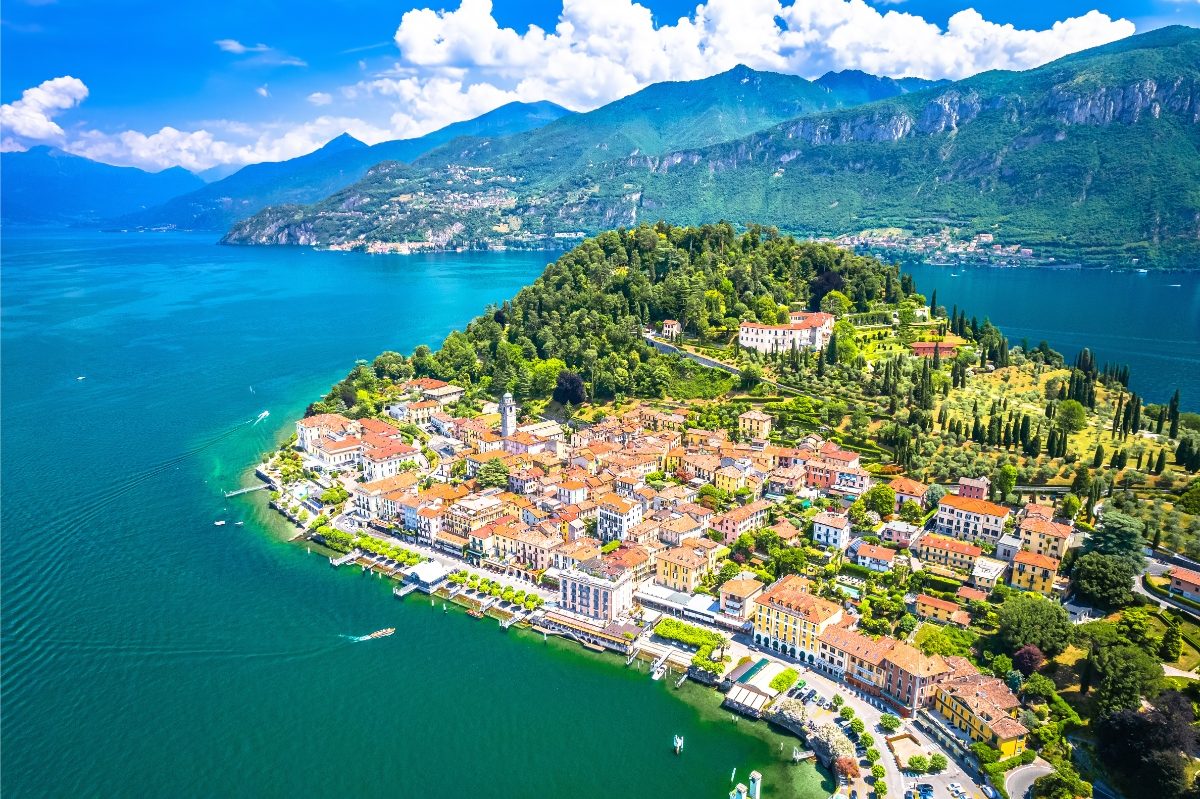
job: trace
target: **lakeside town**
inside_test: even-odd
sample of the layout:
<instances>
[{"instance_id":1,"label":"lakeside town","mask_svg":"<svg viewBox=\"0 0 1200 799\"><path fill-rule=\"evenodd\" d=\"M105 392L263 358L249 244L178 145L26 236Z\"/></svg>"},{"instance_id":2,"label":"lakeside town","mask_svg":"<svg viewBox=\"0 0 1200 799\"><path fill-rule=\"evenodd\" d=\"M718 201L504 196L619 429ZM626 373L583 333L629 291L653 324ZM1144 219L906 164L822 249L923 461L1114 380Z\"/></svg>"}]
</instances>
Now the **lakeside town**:
<instances>
[{"instance_id":1,"label":"lakeside town","mask_svg":"<svg viewBox=\"0 0 1200 799\"><path fill-rule=\"evenodd\" d=\"M738 435L689 427L687 414L642 406L575 431L549 420L520 424L511 394L475 418L454 418L444 411L466 393L462 387L423 377L402 386L405 398L387 407L387 420L320 414L298 421L293 448L272 460L262 473L282 491L273 501L330 547L350 554L334 562L386 568L403 581L399 596L416 586L464 601L478 616L491 607L505 619L630 657L642 656L727 692L724 705L751 718L767 718L801 735L850 790L916 795L914 774L948 770L978 783L951 796L1002 793L1009 781L977 770L977 745L993 749L1008 767L1048 773L1025 745L1030 731L1018 718L1025 705L1004 677L980 670L964 657L928 654L913 644L925 631L971 627L973 613L999 589L1027 592L1058 604L1070 588L1058 565L1085 537L1051 505L1030 502L1017 509L993 502L989 478L963 476L949 492L903 477L874 481L856 453L811 434L790 448L771 444L772 416L754 408L737 416ZM863 628L876 587L905 587L903 609L915 622L907 638L868 635ZM796 571L771 580L764 574L765 552L780 548L804 554ZM1171 584L1191 597L1200 594L1200 575L1179 569ZM864 525L852 520L849 510L857 501L872 508ZM731 496L740 500L718 512L706 498ZM295 457L305 478L289 482L283 477ZM862 719L884 725L878 746ZM1067 606L1075 620L1092 618L1087 608Z\"/></svg>"},{"instance_id":2,"label":"lakeside town","mask_svg":"<svg viewBox=\"0 0 1200 799\"><path fill-rule=\"evenodd\" d=\"M613 653L660 681L712 685L733 717L760 719L797 737L790 760L819 759L848 797L1064 799L1125 791L1134 765L1102 758L1125 738L1122 725L1191 718L1200 660L1200 565L1185 556L1195 551L1194 480L1200 461L1191 419L1178 404L1150 405L1128 389L1128 369L1098 362L1087 348L1070 363L1046 343L1012 345L994 326L918 294L911 277L875 260L757 230L735 236L723 226L689 229L644 226L605 234L561 257L512 301L490 308L441 345L362 361L297 423L295 435L259 466L275 507L330 552L330 563L392 578L397 598L421 591L464 606L469 614ZM1185 762L1157 748L1148 784L1161 783ZM764 790L761 780L734 789L748 796Z\"/></svg>"}]
</instances>

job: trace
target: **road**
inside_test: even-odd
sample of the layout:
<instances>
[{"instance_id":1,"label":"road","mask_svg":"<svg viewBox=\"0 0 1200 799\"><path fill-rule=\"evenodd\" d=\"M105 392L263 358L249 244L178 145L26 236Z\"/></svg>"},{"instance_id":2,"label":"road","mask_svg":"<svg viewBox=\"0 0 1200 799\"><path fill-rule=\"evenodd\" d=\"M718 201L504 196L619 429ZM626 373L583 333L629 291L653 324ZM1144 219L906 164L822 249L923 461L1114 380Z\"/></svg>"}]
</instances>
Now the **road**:
<instances>
[{"instance_id":1,"label":"road","mask_svg":"<svg viewBox=\"0 0 1200 799\"><path fill-rule=\"evenodd\" d=\"M1053 768L1046 762L1039 758L1034 763L1014 769L1006 775L1005 788L1009 795L1010 799L1025 799L1035 780L1040 777L1053 772Z\"/></svg>"}]
</instances>

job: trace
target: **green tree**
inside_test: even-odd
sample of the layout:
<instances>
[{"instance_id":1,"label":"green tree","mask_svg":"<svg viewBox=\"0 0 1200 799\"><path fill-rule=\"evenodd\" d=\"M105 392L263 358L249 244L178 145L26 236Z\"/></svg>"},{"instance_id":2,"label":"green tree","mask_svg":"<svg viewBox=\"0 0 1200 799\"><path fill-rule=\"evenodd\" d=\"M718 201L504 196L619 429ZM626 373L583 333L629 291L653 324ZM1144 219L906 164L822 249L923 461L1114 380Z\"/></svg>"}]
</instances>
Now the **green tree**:
<instances>
[{"instance_id":1,"label":"green tree","mask_svg":"<svg viewBox=\"0 0 1200 799\"><path fill-rule=\"evenodd\" d=\"M493 458L480 467L476 474L476 481L478 485L485 488L500 487L506 487L508 483L509 470L506 464L498 458Z\"/></svg>"},{"instance_id":2,"label":"green tree","mask_svg":"<svg viewBox=\"0 0 1200 799\"><path fill-rule=\"evenodd\" d=\"M996 471L993 477L992 487L1003 502L1012 492L1016 485L1018 474L1016 467L1011 464L1005 464Z\"/></svg>"},{"instance_id":3,"label":"green tree","mask_svg":"<svg viewBox=\"0 0 1200 799\"><path fill-rule=\"evenodd\" d=\"M1036 594L1013 594L1005 601L998 613L998 636L1011 652L1027 644L1035 644L1045 655L1053 656L1063 651L1071 639L1072 627L1067 611L1060 605Z\"/></svg>"},{"instance_id":4,"label":"green tree","mask_svg":"<svg viewBox=\"0 0 1200 799\"><path fill-rule=\"evenodd\" d=\"M1130 562L1122 557L1095 552L1089 552L1078 559L1073 567L1071 575L1072 586L1079 595L1087 601L1104 607L1115 609L1124 607L1133 601L1132 587L1135 575Z\"/></svg>"},{"instance_id":5,"label":"green tree","mask_svg":"<svg viewBox=\"0 0 1200 799\"><path fill-rule=\"evenodd\" d=\"M871 776L877 781L882 781L886 774L885 767L879 764L876 764L871 767Z\"/></svg>"},{"instance_id":6,"label":"green tree","mask_svg":"<svg viewBox=\"0 0 1200 799\"><path fill-rule=\"evenodd\" d=\"M930 766L929 758L923 755L914 755L908 760L907 765L908 770L912 771L919 774L928 771Z\"/></svg>"},{"instance_id":7,"label":"green tree","mask_svg":"<svg viewBox=\"0 0 1200 799\"><path fill-rule=\"evenodd\" d=\"M1042 674L1035 672L1025 680L1022 686L1021 693L1029 699L1036 699L1047 700L1054 696L1056 692L1055 686L1052 680Z\"/></svg>"},{"instance_id":8,"label":"green tree","mask_svg":"<svg viewBox=\"0 0 1200 799\"><path fill-rule=\"evenodd\" d=\"M945 770L948 766L948 760L942 753L935 753L929 757L929 771L932 773L938 773Z\"/></svg>"},{"instance_id":9,"label":"green tree","mask_svg":"<svg viewBox=\"0 0 1200 799\"><path fill-rule=\"evenodd\" d=\"M900 505L899 513L900 519L905 522L911 524L917 524L922 520L924 513L920 505L912 500L907 500Z\"/></svg>"},{"instance_id":10,"label":"green tree","mask_svg":"<svg viewBox=\"0 0 1200 799\"><path fill-rule=\"evenodd\" d=\"M889 713L885 713L880 717L879 726L884 730L890 734L896 732L900 727L902 723L901 719L896 715Z\"/></svg>"},{"instance_id":11,"label":"green tree","mask_svg":"<svg viewBox=\"0 0 1200 799\"><path fill-rule=\"evenodd\" d=\"M1076 400L1068 399L1059 403L1055 413L1054 422L1059 430L1068 434L1083 430L1087 424L1086 412L1082 404Z\"/></svg>"},{"instance_id":12,"label":"green tree","mask_svg":"<svg viewBox=\"0 0 1200 799\"><path fill-rule=\"evenodd\" d=\"M843 293L837 290L832 290L823 297L820 303L820 307L821 311L831 314L839 318L849 313L853 307L852 301Z\"/></svg>"},{"instance_id":13,"label":"green tree","mask_svg":"<svg viewBox=\"0 0 1200 799\"><path fill-rule=\"evenodd\" d=\"M862 494L861 500L869 511L873 511L881 517L890 515L895 511L896 494L893 488L884 484L876 484Z\"/></svg>"},{"instance_id":14,"label":"green tree","mask_svg":"<svg viewBox=\"0 0 1200 799\"><path fill-rule=\"evenodd\" d=\"M1182 653L1183 642L1180 623L1175 616L1169 614L1166 630L1161 641L1158 652L1159 656L1164 662L1173 663L1178 660Z\"/></svg>"},{"instance_id":15,"label":"green tree","mask_svg":"<svg viewBox=\"0 0 1200 799\"><path fill-rule=\"evenodd\" d=\"M1089 659L1093 673L1093 685L1096 691L1096 705L1099 712L1109 713L1125 709L1137 708L1145 691L1152 682L1162 677L1163 671L1158 661L1141 648L1133 645L1117 645L1099 648Z\"/></svg>"},{"instance_id":16,"label":"green tree","mask_svg":"<svg viewBox=\"0 0 1200 799\"><path fill-rule=\"evenodd\" d=\"M1116 510L1106 509L1100 525L1091 535L1087 550L1119 557L1127 561L1135 573L1140 572L1144 564L1143 549L1145 545L1144 534L1144 524L1138 519Z\"/></svg>"}]
</instances>

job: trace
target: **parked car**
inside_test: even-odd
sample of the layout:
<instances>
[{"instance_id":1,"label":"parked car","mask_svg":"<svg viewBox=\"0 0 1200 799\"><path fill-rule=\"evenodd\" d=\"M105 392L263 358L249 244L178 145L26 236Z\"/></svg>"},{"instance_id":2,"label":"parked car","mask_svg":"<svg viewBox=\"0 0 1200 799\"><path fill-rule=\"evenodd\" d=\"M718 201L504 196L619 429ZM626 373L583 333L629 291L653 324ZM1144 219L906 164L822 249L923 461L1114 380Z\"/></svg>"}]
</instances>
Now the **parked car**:
<instances>
[{"instance_id":1,"label":"parked car","mask_svg":"<svg viewBox=\"0 0 1200 799\"><path fill-rule=\"evenodd\" d=\"M995 799L996 795L995 791L993 790L991 786L985 785L981 788L984 795L988 799Z\"/></svg>"}]
</instances>

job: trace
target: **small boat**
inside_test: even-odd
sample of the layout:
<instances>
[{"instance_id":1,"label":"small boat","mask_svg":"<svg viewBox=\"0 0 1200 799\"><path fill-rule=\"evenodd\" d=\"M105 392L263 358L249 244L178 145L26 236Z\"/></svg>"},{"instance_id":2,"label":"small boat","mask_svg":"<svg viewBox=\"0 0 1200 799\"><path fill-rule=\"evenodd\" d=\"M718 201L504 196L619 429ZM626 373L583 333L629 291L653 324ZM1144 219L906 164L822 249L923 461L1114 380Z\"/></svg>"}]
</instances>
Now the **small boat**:
<instances>
[{"instance_id":1,"label":"small boat","mask_svg":"<svg viewBox=\"0 0 1200 799\"><path fill-rule=\"evenodd\" d=\"M653 681L657 681L661 679L665 674L667 670L665 664L660 665L653 670L651 676Z\"/></svg>"},{"instance_id":2,"label":"small boat","mask_svg":"<svg viewBox=\"0 0 1200 799\"><path fill-rule=\"evenodd\" d=\"M479 619L483 617L484 613L480 610L476 608L473 608L468 611L468 615L474 618Z\"/></svg>"},{"instance_id":3,"label":"small boat","mask_svg":"<svg viewBox=\"0 0 1200 799\"><path fill-rule=\"evenodd\" d=\"M76 380L78 381L82 381L86 379L86 376L77 376Z\"/></svg>"},{"instance_id":4,"label":"small boat","mask_svg":"<svg viewBox=\"0 0 1200 799\"><path fill-rule=\"evenodd\" d=\"M222 526L226 525L226 521L224 520L216 520L218 521L214 521L214 526Z\"/></svg>"},{"instance_id":5,"label":"small boat","mask_svg":"<svg viewBox=\"0 0 1200 799\"><path fill-rule=\"evenodd\" d=\"M244 526L244 522L242 521L237 521L236 523L235 521L235 526L242 527L240 526Z\"/></svg>"},{"instance_id":6,"label":"small boat","mask_svg":"<svg viewBox=\"0 0 1200 799\"><path fill-rule=\"evenodd\" d=\"M1148 273L1148 269L1142 268L1140 268L1135 271L1140 274L1144 274Z\"/></svg>"},{"instance_id":7,"label":"small boat","mask_svg":"<svg viewBox=\"0 0 1200 799\"><path fill-rule=\"evenodd\" d=\"M674 735L674 750L677 755L681 753L684 745L684 737L680 735Z\"/></svg>"},{"instance_id":8,"label":"small boat","mask_svg":"<svg viewBox=\"0 0 1200 799\"><path fill-rule=\"evenodd\" d=\"M395 628L387 628L378 630L366 636L366 639L377 639L389 636L395 633Z\"/></svg>"}]
</instances>

